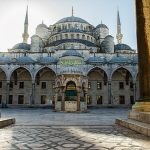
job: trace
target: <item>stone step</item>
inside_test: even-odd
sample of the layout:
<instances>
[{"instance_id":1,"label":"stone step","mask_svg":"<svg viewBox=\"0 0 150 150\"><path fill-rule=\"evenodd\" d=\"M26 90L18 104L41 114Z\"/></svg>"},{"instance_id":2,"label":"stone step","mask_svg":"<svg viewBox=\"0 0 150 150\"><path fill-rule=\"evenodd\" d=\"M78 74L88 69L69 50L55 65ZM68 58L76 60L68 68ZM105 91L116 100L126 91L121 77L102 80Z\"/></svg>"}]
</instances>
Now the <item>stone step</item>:
<instances>
[{"instance_id":1,"label":"stone step","mask_svg":"<svg viewBox=\"0 0 150 150\"><path fill-rule=\"evenodd\" d=\"M146 136L150 136L150 124L141 122L131 119L125 119L127 120L123 119L116 119L115 123L117 124L125 127L140 133L146 135Z\"/></svg>"},{"instance_id":2,"label":"stone step","mask_svg":"<svg viewBox=\"0 0 150 150\"><path fill-rule=\"evenodd\" d=\"M131 119L136 120L141 122L150 124L150 112L140 112L132 111L130 112L129 113L128 118Z\"/></svg>"},{"instance_id":3,"label":"stone step","mask_svg":"<svg viewBox=\"0 0 150 150\"><path fill-rule=\"evenodd\" d=\"M10 125L15 124L15 118L9 118L5 119L7 118L4 119L0 118L0 128L3 128Z\"/></svg>"}]
</instances>

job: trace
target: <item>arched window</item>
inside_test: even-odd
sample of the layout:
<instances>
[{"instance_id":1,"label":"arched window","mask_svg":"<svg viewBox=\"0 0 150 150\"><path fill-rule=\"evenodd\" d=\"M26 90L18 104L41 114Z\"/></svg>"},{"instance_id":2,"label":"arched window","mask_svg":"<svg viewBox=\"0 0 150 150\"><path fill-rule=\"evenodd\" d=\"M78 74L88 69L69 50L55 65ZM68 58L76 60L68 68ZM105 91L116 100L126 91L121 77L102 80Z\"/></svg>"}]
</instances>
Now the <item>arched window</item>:
<instances>
[{"instance_id":1,"label":"arched window","mask_svg":"<svg viewBox=\"0 0 150 150\"><path fill-rule=\"evenodd\" d=\"M55 37L57 42L58 39L58 36Z\"/></svg>"},{"instance_id":2,"label":"arched window","mask_svg":"<svg viewBox=\"0 0 150 150\"><path fill-rule=\"evenodd\" d=\"M65 34L65 39L68 39L68 34Z\"/></svg>"},{"instance_id":3,"label":"arched window","mask_svg":"<svg viewBox=\"0 0 150 150\"><path fill-rule=\"evenodd\" d=\"M62 34L60 34L60 41L62 38Z\"/></svg>"},{"instance_id":4,"label":"arched window","mask_svg":"<svg viewBox=\"0 0 150 150\"><path fill-rule=\"evenodd\" d=\"M78 35L77 33L77 39L81 38L80 37L79 33Z\"/></svg>"},{"instance_id":5,"label":"arched window","mask_svg":"<svg viewBox=\"0 0 150 150\"><path fill-rule=\"evenodd\" d=\"M75 26L76 30L78 27L78 25L76 23Z\"/></svg>"},{"instance_id":6,"label":"arched window","mask_svg":"<svg viewBox=\"0 0 150 150\"><path fill-rule=\"evenodd\" d=\"M87 36L87 40L89 41L89 36Z\"/></svg>"},{"instance_id":7,"label":"arched window","mask_svg":"<svg viewBox=\"0 0 150 150\"><path fill-rule=\"evenodd\" d=\"M71 24L68 24L68 29L72 28L71 27Z\"/></svg>"},{"instance_id":8,"label":"arched window","mask_svg":"<svg viewBox=\"0 0 150 150\"><path fill-rule=\"evenodd\" d=\"M71 39L74 39L74 34L71 34Z\"/></svg>"},{"instance_id":9,"label":"arched window","mask_svg":"<svg viewBox=\"0 0 150 150\"><path fill-rule=\"evenodd\" d=\"M83 25L81 23L81 30L83 30Z\"/></svg>"},{"instance_id":10,"label":"arched window","mask_svg":"<svg viewBox=\"0 0 150 150\"><path fill-rule=\"evenodd\" d=\"M82 39L85 40L85 35L82 35Z\"/></svg>"}]
</instances>

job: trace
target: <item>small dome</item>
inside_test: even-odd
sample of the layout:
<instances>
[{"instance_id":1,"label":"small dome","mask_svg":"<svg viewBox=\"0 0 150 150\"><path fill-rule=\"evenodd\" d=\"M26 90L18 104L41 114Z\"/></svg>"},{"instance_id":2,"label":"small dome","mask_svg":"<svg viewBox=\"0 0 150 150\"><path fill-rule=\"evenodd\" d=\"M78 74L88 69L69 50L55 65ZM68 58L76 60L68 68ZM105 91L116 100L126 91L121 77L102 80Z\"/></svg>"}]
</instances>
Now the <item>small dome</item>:
<instances>
[{"instance_id":1,"label":"small dome","mask_svg":"<svg viewBox=\"0 0 150 150\"><path fill-rule=\"evenodd\" d=\"M48 28L47 25L46 26L43 22L42 24L40 24L36 27L39 28Z\"/></svg>"},{"instance_id":2,"label":"small dome","mask_svg":"<svg viewBox=\"0 0 150 150\"><path fill-rule=\"evenodd\" d=\"M19 43L15 45L12 49L17 49L30 50L30 44L24 43Z\"/></svg>"},{"instance_id":3,"label":"small dome","mask_svg":"<svg viewBox=\"0 0 150 150\"><path fill-rule=\"evenodd\" d=\"M100 24L95 27L97 28L104 28L108 29L108 27L104 24Z\"/></svg>"},{"instance_id":4,"label":"small dome","mask_svg":"<svg viewBox=\"0 0 150 150\"><path fill-rule=\"evenodd\" d=\"M73 16L69 17L67 17L62 19L57 22L56 23L56 24L68 22L76 22L89 24L89 23L81 18Z\"/></svg>"},{"instance_id":5,"label":"small dome","mask_svg":"<svg viewBox=\"0 0 150 150\"><path fill-rule=\"evenodd\" d=\"M115 45L115 50L132 50L131 47L125 44L119 44Z\"/></svg>"},{"instance_id":6,"label":"small dome","mask_svg":"<svg viewBox=\"0 0 150 150\"><path fill-rule=\"evenodd\" d=\"M100 57L95 56L91 57L87 60L88 65L89 64L94 64L101 63L105 63L106 61L104 57Z\"/></svg>"},{"instance_id":7,"label":"small dome","mask_svg":"<svg viewBox=\"0 0 150 150\"><path fill-rule=\"evenodd\" d=\"M56 64L58 60L56 58L52 56L45 56L47 57L42 57L38 59L38 62L42 64Z\"/></svg>"},{"instance_id":8,"label":"small dome","mask_svg":"<svg viewBox=\"0 0 150 150\"><path fill-rule=\"evenodd\" d=\"M67 66L69 67L65 67L60 70L60 74L83 74L82 68L81 70L79 67L71 66Z\"/></svg>"},{"instance_id":9,"label":"small dome","mask_svg":"<svg viewBox=\"0 0 150 150\"><path fill-rule=\"evenodd\" d=\"M16 59L16 63L21 64L31 64L36 62L30 57L28 56L22 56Z\"/></svg>"},{"instance_id":10,"label":"small dome","mask_svg":"<svg viewBox=\"0 0 150 150\"><path fill-rule=\"evenodd\" d=\"M78 52L76 50L72 49L73 50L68 50L62 54L62 57L71 56L82 57L82 55Z\"/></svg>"},{"instance_id":11,"label":"small dome","mask_svg":"<svg viewBox=\"0 0 150 150\"><path fill-rule=\"evenodd\" d=\"M5 64L10 63L10 59L8 57L0 56L0 65L4 65Z\"/></svg>"},{"instance_id":12,"label":"small dome","mask_svg":"<svg viewBox=\"0 0 150 150\"><path fill-rule=\"evenodd\" d=\"M127 57L119 56L115 56L108 62L111 63L130 63L131 62Z\"/></svg>"}]
</instances>

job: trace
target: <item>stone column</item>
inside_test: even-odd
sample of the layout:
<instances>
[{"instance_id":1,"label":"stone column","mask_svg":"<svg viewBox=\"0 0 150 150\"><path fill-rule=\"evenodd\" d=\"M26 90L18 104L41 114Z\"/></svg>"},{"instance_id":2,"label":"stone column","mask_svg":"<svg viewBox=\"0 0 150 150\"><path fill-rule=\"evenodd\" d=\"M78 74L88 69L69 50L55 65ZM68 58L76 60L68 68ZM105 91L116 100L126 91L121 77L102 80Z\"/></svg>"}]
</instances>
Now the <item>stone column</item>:
<instances>
[{"instance_id":1,"label":"stone column","mask_svg":"<svg viewBox=\"0 0 150 150\"><path fill-rule=\"evenodd\" d=\"M77 91L77 111L80 111L80 91L81 90Z\"/></svg>"},{"instance_id":2,"label":"stone column","mask_svg":"<svg viewBox=\"0 0 150 150\"><path fill-rule=\"evenodd\" d=\"M7 83L6 92L6 99L5 103L3 107L7 108L7 106L9 98L10 85L10 84L9 80Z\"/></svg>"},{"instance_id":3,"label":"stone column","mask_svg":"<svg viewBox=\"0 0 150 150\"><path fill-rule=\"evenodd\" d=\"M84 90L86 91L84 92L85 96L85 102L87 106L88 93L88 88Z\"/></svg>"},{"instance_id":4,"label":"stone column","mask_svg":"<svg viewBox=\"0 0 150 150\"><path fill-rule=\"evenodd\" d=\"M32 86L32 99L30 103L31 105L34 104L35 104L35 83L33 81Z\"/></svg>"},{"instance_id":5,"label":"stone column","mask_svg":"<svg viewBox=\"0 0 150 150\"><path fill-rule=\"evenodd\" d=\"M65 92L66 91L62 90L62 96L61 109L63 111L65 111Z\"/></svg>"},{"instance_id":6,"label":"stone column","mask_svg":"<svg viewBox=\"0 0 150 150\"><path fill-rule=\"evenodd\" d=\"M136 81L134 81L133 84L133 90L134 102L136 101Z\"/></svg>"},{"instance_id":7,"label":"stone column","mask_svg":"<svg viewBox=\"0 0 150 150\"><path fill-rule=\"evenodd\" d=\"M139 62L139 78L140 94L140 98L133 107L133 110L137 111L141 111L150 112L150 0L136 0L136 12L137 30L137 37Z\"/></svg>"},{"instance_id":8,"label":"stone column","mask_svg":"<svg viewBox=\"0 0 150 150\"><path fill-rule=\"evenodd\" d=\"M108 104L111 104L111 81L108 81Z\"/></svg>"},{"instance_id":9,"label":"stone column","mask_svg":"<svg viewBox=\"0 0 150 150\"><path fill-rule=\"evenodd\" d=\"M58 95L58 88L56 88L55 91L55 107L57 105Z\"/></svg>"}]
</instances>

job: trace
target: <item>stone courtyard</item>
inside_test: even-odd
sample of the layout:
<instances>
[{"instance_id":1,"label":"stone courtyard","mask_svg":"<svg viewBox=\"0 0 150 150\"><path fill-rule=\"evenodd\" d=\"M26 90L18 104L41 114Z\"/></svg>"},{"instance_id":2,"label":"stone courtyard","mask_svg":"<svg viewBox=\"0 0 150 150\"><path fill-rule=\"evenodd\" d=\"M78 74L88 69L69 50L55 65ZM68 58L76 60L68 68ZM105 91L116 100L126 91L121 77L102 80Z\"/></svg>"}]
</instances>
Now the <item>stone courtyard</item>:
<instances>
[{"instance_id":1,"label":"stone courtyard","mask_svg":"<svg viewBox=\"0 0 150 150\"><path fill-rule=\"evenodd\" d=\"M21 108L17 109L1 109L1 114L3 118L16 117L16 123L15 125L0 129L0 149L5 150L23 150L27 149L40 150L98 150L150 150L150 138L140 134L128 129L115 125L115 118L126 118L127 114L130 110L126 108L91 108L85 113L65 113L55 112L51 109L45 108L47 109Z\"/></svg>"}]
</instances>

